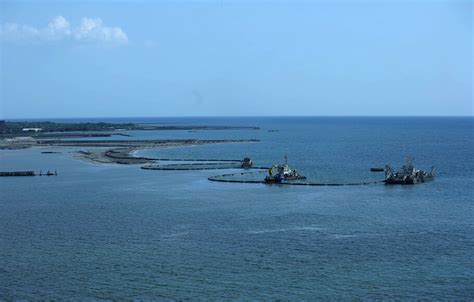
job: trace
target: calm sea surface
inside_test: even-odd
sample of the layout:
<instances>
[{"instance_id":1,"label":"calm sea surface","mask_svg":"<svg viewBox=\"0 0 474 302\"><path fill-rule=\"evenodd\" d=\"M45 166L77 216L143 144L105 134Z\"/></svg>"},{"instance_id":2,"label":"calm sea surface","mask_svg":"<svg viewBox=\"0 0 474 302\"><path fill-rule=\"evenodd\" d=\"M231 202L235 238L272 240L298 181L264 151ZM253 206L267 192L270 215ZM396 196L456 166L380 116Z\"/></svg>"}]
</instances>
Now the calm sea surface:
<instances>
[{"instance_id":1,"label":"calm sea surface","mask_svg":"<svg viewBox=\"0 0 474 302\"><path fill-rule=\"evenodd\" d=\"M95 164L75 159L68 149L50 148L0 151L1 170L58 170L58 177L0 178L0 300L23 299L196 299L239 300L262 299L302 300L327 299L474 299L474 137L474 118L316 118L213 118L121 119L113 121L259 126L262 130L206 131L145 131L129 132L135 139L170 138L260 139L259 143L241 143L143 150L138 155L180 158L240 158L251 156L257 166L281 162L286 153L290 163L311 180L322 182L354 182L383 179L383 174L369 172L369 168L389 163L397 168L401 166L405 155L413 155L417 168L428 169L435 164L438 173L435 181L413 186L389 186L379 185L332 187L269 186L261 184L210 183L206 177L230 171L152 171L133 166ZM40 154L46 150L61 151L61 154Z\"/></svg>"}]
</instances>

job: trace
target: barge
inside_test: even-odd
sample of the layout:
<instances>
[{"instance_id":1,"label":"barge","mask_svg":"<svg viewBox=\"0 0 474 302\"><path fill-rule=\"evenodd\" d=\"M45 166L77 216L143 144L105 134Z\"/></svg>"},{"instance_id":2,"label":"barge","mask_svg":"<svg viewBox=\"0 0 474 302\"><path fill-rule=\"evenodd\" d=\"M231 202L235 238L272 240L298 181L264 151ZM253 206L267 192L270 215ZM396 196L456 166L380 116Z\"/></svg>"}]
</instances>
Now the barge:
<instances>
[{"instance_id":1,"label":"barge","mask_svg":"<svg viewBox=\"0 0 474 302\"><path fill-rule=\"evenodd\" d=\"M284 163L277 165L273 165L268 171L268 175L265 177L264 182L267 183L282 183L283 181L294 180L302 180L306 179L306 177L299 174L296 169L292 169L288 164L287 157L286 154L284 158Z\"/></svg>"},{"instance_id":2,"label":"barge","mask_svg":"<svg viewBox=\"0 0 474 302\"><path fill-rule=\"evenodd\" d=\"M400 171L394 173L392 168L388 165L386 165L385 170L385 184L392 185L396 184L405 185L416 184L425 182L433 180L435 176L434 165L429 172L415 169L412 157L406 157L406 161L405 164Z\"/></svg>"}]
</instances>

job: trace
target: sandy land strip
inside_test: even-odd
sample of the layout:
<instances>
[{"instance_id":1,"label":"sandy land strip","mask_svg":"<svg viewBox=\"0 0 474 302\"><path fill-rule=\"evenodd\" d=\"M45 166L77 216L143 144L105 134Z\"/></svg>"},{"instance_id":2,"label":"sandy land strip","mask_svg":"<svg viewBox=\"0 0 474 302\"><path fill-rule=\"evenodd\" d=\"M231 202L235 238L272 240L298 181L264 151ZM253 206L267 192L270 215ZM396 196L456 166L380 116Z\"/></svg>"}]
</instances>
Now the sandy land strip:
<instances>
[{"instance_id":1,"label":"sandy land strip","mask_svg":"<svg viewBox=\"0 0 474 302\"><path fill-rule=\"evenodd\" d=\"M49 139L36 139L29 137L24 138L10 139L6 139L0 142L0 149L16 149L36 147L64 147L85 148L75 152L75 157L86 160L98 163L135 164L141 164L152 163L157 160L153 158L141 157L135 156L136 151L141 149L190 146L209 144L226 143L257 142L259 141L254 139L247 140L243 139L233 140L209 140L187 139L146 140L71 140Z\"/></svg>"},{"instance_id":2,"label":"sandy land strip","mask_svg":"<svg viewBox=\"0 0 474 302\"><path fill-rule=\"evenodd\" d=\"M103 163L126 164L130 165L137 164L147 164L156 162L158 160L154 158L136 156L136 151L141 149L189 146L208 144L247 142L255 142L258 140L162 140L158 141L137 141L129 142L117 141L114 143L105 143L101 142L97 143L81 143L80 147L92 147L92 149L77 151L75 157L86 160L98 163ZM79 147L78 145L70 145L70 141L68 141L68 145L61 144L61 146L70 146ZM112 147L110 148L103 148L105 147Z\"/></svg>"},{"instance_id":3,"label":"sandy land strip","mask_svg":"<svg viewBox=\"0 0 474 302\"><path fill-rule=\"evenodd\" d=\"M211 140L189 139L162 139L160 140L36 140L35 146L48 146L71 147L98 147L121 148L133 148L137 149L159 147L172 147L193 145L197 145L221 143L251 142L257 142L258 140L253 139L247 140L243 139L233 140Z\"/></svg>"},{"instance_id":4,"label":"sandy land strip","mask_svg":"<svg viewBox=\"0 0 474 302\"><path fill-rule=\"evenodd\" d=\"M98 147L121 148L119 147L140 149L142 148L165 147L208 144L219 143L250 142L257 142L260 140L253 139L223 140L210 140L188 139L172 139L150 140L73 140L51 139L36 139L32 137L18 137L11 139L4 139L0 141L0 149L17 149L33 147L50 147L54 146L61 147Z\"/></svg>"},{"instance_id":5,"label":"sandy land strip","mask_svg":"<svg viewBox=\"0 0 474 302\"><path fill-rule=\"evenodd\" d=\"M91 150L81 150L77 151L74 157L92 162L98 163L117 164L141 164L152 163L157 161L151 158L141 157L134 156L133 153L139 149L131 148L117 148L111 149L95 148Z\"/></svg>"}]
</instances>

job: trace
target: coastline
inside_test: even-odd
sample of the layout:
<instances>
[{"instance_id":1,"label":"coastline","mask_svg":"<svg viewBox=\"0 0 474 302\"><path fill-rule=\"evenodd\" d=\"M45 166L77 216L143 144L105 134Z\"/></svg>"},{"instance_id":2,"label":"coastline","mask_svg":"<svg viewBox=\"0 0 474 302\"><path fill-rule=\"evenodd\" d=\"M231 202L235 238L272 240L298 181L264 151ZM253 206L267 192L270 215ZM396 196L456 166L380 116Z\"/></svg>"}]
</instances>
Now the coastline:
<instances>
[{"instance_id":1,"label":"coastline","mask_svg":"<svg viewBox=\"0 0 474 302\"><path fill-rule=\"evenodd\" d=\"M158 159L137 156L137 151L145 149L191 146L210 144L235 143L252 142L257 142L260 140L252 139L220 140L177 139L155 140L60 140L37 140L30 138L17 141L13 140L7 141L3 141L0 146L0 149L7 150L12 150L30 148L59 147L88 148L74 151L73 157L95 163L110 164L123 164L128 165L154 163Z\"/></svg>"},{"instance_id":2,"label":"coastline","mask_svg":"<svg viewBox=\"0 0 474 302\"><path fill-rule=\"evenodd\" d=\"M58 147L74 148L73 157L95 163L112 164L124 164L128 165L139 164L149 164L157 161L157 159L137 156L137 151L142 149L190 146L209 144L247 142L255 142L260 141L255 139L177 139L173 138L167 139L132 139L132 135L123 131L149 130L153 131L166 130L186 130L191 133L201 130L258 130L258 127L190 125L132 124L134 123L120 124L106 123L102 122L96 123L57 123L45 121L47 122L4 122L0 137L0 150L15 150L31 148ZM123 138L108 139L118 135Z\"/></svg>"}]
</instances>

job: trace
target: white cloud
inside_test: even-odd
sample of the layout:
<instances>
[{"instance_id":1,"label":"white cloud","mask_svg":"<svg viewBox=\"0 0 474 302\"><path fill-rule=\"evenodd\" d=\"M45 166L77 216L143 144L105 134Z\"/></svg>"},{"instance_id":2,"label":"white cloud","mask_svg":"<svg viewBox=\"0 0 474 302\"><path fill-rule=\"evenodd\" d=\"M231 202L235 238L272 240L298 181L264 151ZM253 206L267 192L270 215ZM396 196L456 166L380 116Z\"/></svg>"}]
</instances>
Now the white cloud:
<instances>
[{"instance_id":1,"label":"white cloud","mask_svg":"<svg viewBox=\"0 0 474 302\"><path fill-rule=\"evenodd\" d=\"M95 40L107 42L115 42L126 43L128 40L127 36L124 31L120 28L116 27L107 27L103 26L102 20L97 18L96 19L90 18L82 18L82 21L80 25L74 33L74 37L78 40Z\"/></svg>"},{"instance_id":2,"label":"white cloud","mask_svg":"<svg viewBox=\"0 0 474 302\"><path fill-rule=\"evenodd\" d=\"M62 16L57 16L50 21L46 27L41 28L37 28L26 25L14 23L7 23L0 26L0 38L5 41L28 42L32 42L36 43L50 41L69 40L84 42L121 43L122 44L128 42L127 34L119 27L110 27L104 26L103 21L99 18L82 18L81 23L76 27L71 27L70 23Z\"/></svg>"}]
</instances>

